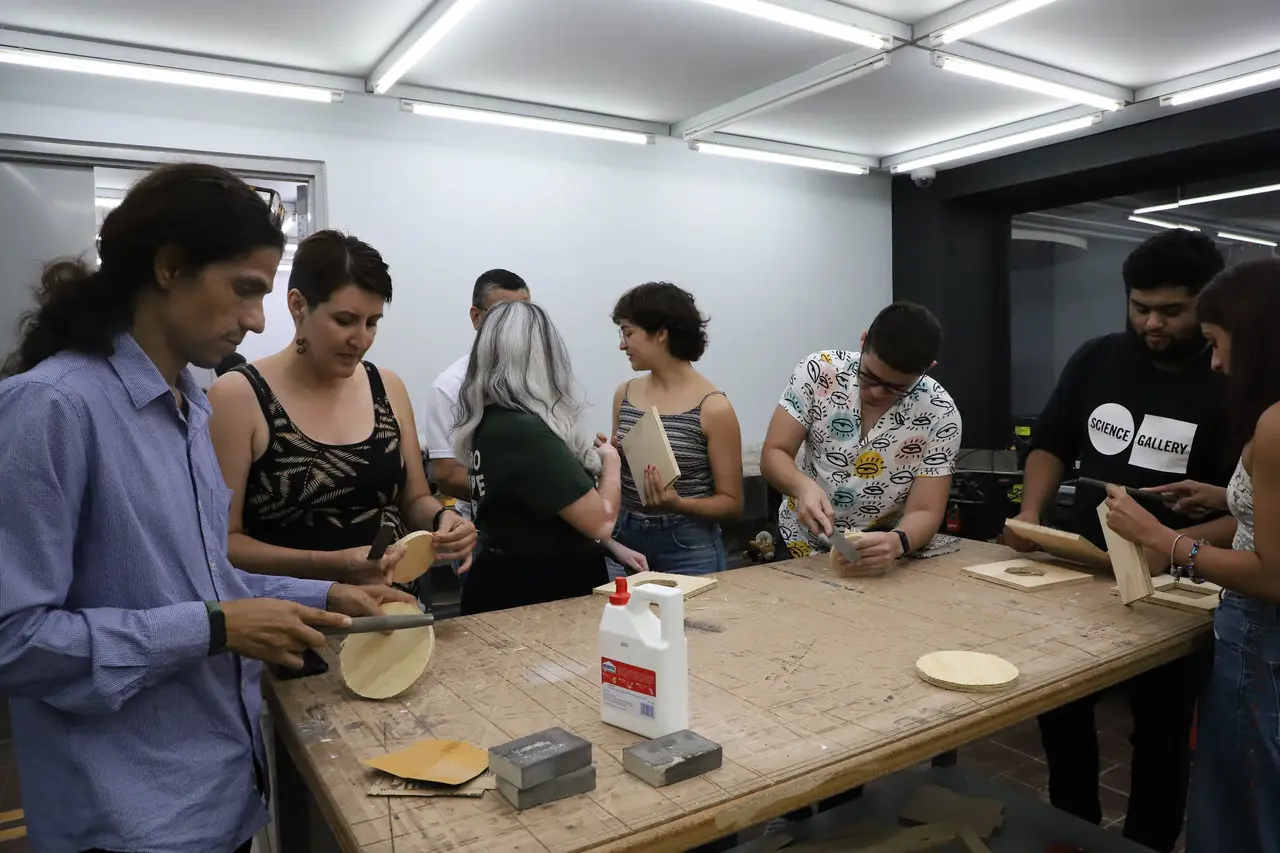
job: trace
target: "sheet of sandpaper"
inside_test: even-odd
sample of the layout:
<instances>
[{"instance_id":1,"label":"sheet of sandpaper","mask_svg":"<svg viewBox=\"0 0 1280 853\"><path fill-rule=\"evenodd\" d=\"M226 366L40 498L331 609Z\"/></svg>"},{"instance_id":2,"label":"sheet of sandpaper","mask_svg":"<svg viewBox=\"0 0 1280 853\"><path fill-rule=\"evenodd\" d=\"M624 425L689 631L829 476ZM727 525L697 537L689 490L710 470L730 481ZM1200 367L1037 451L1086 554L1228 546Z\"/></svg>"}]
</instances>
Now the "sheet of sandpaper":
<instances>
[{"instance_id":1,"label":"sheet of sandpaper","mask_svg":"<svg viewBox=\"0 0 1280 853\"><path fill-rule=\"evenodd\" d=\"M438 740L423 740L402 749L366 760L365 764L383 772L400 778L451 785L460 785L475 778L488 768L489 756L487 750L482 750L460 741Z\"/></svg>"},{"instance_id":2,"label":"sheet of sandpaper","mask_svg":"<svg viewBox=\"0 0 1280 853\"><path fill-rule=\"evenodd\" d=\"M482 797L486 790L496 790L496 777L487 772L471 780L456 786L399 778L387 775L379 775L374 781L368 791L368 796L435 797Z\"/></svg>"}]
</instances>

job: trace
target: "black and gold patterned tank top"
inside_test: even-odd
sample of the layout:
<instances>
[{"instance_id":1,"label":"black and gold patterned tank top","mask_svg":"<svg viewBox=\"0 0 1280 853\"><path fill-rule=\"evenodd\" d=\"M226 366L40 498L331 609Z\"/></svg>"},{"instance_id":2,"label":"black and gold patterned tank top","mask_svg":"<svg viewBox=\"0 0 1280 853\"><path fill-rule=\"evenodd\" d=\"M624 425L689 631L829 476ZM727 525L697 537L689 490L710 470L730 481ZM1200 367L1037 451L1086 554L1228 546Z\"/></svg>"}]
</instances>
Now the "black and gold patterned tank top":
<instances>
[{"instance_id":1,"label":"black and gold patterned tank top","mask_svg":"<svg viewBox=\"0 0 1280 853\"><path fill-rule=\"evenodd\" d=\"M395 526L398 539L406 533L399 504L406 474L401 451L399 425L376 366L365 362L374 406L374 427L368 438L355 444L327 445L313 440L299 430L260 373L250 364L234 368L250 380L269 428L268 447L261 457L252 463L246 486L243 513L244 532L257 540L280 547L318 551L333 551L371 545L381 525Z\"/></svg>"},{"instance_id":2,"label":"black and gold patterned tank top","mask_svg":"<svg viewBox=\"0 0 1280 853\"><path fill-rule=\"evenodd\" d=\"M717 390L706 394L695 408L681 413L660 416L674 456L681 472L674 489L680 497L691 498L709 497L715 494L715 483L708 452L708 441L701 425L701 410L707 398L725 393ZM628 382L619 411L616 439L622 460L621 473L621 503L623 509L643 515L647 512L640 499L639 493L626 461L625 452L621 447L621 441L643 416L644 412L630 402Z\"/></svg>"}]
</instances>

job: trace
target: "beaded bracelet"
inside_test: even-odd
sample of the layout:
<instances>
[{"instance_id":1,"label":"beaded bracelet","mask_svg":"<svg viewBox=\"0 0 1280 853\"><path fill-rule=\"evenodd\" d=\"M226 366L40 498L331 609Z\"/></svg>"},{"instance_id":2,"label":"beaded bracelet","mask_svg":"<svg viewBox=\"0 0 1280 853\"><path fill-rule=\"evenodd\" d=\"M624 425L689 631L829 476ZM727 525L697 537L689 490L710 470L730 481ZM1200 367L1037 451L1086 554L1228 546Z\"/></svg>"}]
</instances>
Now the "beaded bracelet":
<instances>
[{"instance_id":1,"label":"beaded bracelet","mask_svg":"<svg viewBox=\"0 0 1280 853\"><path fill-rule=\"evenodd\" d=\"M1206 582L1206 578L1197 574L1195 568L1195 563L1198 552L1202 544L1207 544L1207 540L1197 540L1193 544L1189 554L1185 577L1186 577L1196 584L1202 584Z\"/></svg>"}]
</instances>

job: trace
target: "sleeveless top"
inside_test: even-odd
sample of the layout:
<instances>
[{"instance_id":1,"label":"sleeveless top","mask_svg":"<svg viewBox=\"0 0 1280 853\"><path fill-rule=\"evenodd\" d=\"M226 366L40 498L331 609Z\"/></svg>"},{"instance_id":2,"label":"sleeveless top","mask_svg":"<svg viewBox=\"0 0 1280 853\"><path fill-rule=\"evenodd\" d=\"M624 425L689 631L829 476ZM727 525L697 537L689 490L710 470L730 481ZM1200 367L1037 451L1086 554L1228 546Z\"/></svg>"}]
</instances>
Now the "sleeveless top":
<instances>
[{"instance_id":1,"label":"sleeveless top","mask_svg":"<svg viewBox=\"0 0 1280 853\"><path fill-rule=\"evenodd\" d=\"M1227 500L1228 508L1238 524L1232 546L1234 550L1254 551L1254 510L1252 478L1243 466L1243 457L1238 463L1227 488Z\"/></svg>"},{"instance_id":2,"label":"sleeveless top","mask_svg":"<svg viewBox=\"0 0 1280 853\"><path fill-rule=\"evenodd\" d=\"M673 453L681 473L674 486L678 495L687 498L709 497L715 494L715 485L709 458L707 438L701 427L701 409L706 400L713 395L724 396L724 392L717 390L706 394L696 407L686 412L660 416ZM620 456L622 460L621 473L622 508L637 513L646 513L620 443L645 413L629 402L629 382L619 412L619 424L616 436Z\"/></svg>"},{"instance_id":3,"label":"sleeveless top","mask_svg":"<svg viewBox=\"0 0 1280 853\"><path fill-rule=\"evenodd\" d=\"M251 537L276 546L303 550L332 551L371 545L382 524L395 526L397 538L406 535L399 504L406 477L400 442L400 429L377 368L365 361L374 407L374 427L368 438L354 444L330 445L314 441L299 430L256 368L247 364L234 368L251 382L269 429L268 447L261 457L252 463L244 491L243 531Z\"/></svg>"}]
</instances>

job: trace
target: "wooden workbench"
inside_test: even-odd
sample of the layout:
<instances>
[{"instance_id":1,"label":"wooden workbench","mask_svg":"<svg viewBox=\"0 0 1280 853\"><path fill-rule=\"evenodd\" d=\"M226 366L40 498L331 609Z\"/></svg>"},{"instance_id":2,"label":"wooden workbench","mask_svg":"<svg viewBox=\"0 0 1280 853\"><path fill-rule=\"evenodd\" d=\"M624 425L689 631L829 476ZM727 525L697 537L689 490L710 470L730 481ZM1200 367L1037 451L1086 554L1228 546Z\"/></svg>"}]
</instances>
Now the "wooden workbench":
<instances>
[{"instance_id":1,"label":"wooden workbench","mask_svg":"<svg viewBox=\"0 0 1280 853\"><path fill-rule=\"evenodd\" d=\"M440 622L432 667L414 688L392 701L358 700L343 687L332 649L328 675L266 684L279 749L288 749L280 777L281 846L285 852L298 843L297 794L285 789L297 768L344 852L417 853L452 851L682 851L935 756L1188 653L1207 631L1209 617L1144 603L1125 608L1110 591L1113 577L1033 594L961 576L960 567L1009 558L1004 547L967 541L960 552L923 561L905 561L889 576L862 580L832 577L822 556L723 572L716 588L687 602L692 729L723 745L725 762L719 771L666 788L652 788L621 770L621 750L640 739L600 722L597 632L603 600L595 596ZM372 773L360 761L427 737L463 740L485 748L558 724L592 741L599 785L593 793L518 813L493 791L481 799L367 797ZM921 654L938 649L977 649L1004 656L1022 670L1016 685L998 694L964 694L931 687L916 676L913 663Z\"/></svg>"}]
</instances>

